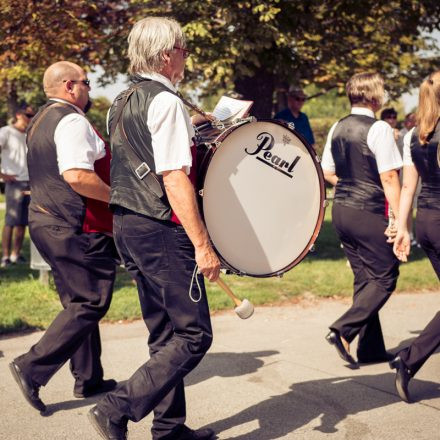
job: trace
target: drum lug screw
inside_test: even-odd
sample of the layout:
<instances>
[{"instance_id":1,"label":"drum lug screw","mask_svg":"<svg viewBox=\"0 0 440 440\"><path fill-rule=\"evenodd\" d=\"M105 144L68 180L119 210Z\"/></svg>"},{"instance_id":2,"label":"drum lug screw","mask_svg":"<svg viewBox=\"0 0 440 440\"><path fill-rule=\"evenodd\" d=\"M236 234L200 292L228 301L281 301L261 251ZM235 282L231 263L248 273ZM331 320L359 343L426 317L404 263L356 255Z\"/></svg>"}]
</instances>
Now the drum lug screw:
<instances>
[{"instance_id":1,"label":"drum lug screw","mask_svg":"<svg viewBox=\"0 0 440 440\"><path fill-rule=\"evenodd\" d=\"M329 201L328 200L324 200L323 203L323 207L325 208L329 206Z\"/></svg>"},{"instance_id":2,"label":"drum lug screw","mask_svg":"<svg viewBox=\"0 0 440 440\"><path fill-rule=\"evenodd\" d=\"M312 254L313 251L314 253L316 249L314 244L312 244L309 249L309 250Z\"/></svg>"},{"instance_id":3,"label":"drum lug screw","mask_svg":"<svg viewBox=\"0 0 440 440\"><path fill-rule=\"evenodd\" d=\"M199 196L203 197L203 189L202 189L201 190L200 189L198 193L199 195Z\"/></svg>"}]
</instances>

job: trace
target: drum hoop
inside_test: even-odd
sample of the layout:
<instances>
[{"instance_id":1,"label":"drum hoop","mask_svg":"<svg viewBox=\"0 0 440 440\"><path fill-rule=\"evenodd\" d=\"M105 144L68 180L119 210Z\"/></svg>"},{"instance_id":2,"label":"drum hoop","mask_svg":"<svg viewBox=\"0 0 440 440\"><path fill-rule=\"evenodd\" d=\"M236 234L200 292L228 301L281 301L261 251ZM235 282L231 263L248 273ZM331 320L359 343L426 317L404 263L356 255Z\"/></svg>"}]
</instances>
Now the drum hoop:
<instances>
[{"instance_id":1,"label":"drum hoop","mask_svg":"<svg viewBox=\"0 0 440 440\"><path fill-rule=\"evenodd\" d=\"M268 122L280 125L292 132L297 136L306 148L311 158L317 172L318 176L320 191L320 206L318 218L311 238L299 256L291 263L278 271L266 274L254 274L242 271L229 264L215 246L211 239L211 244L217 255L222 263L223 267L237 275L244 276L248 276L258 278L267 278L277 276L281 276L301 262L310 251L318 236L324 220L326 203L325 202L326 198L325 191L325 182L319 158L314 149L306 140L303 136L294 129L287 123L282 121L269 119L260 119L255 122ZM223 131L219 135L215 140L215 144L220 143L231 133L238 128L248 123L253 123L253 121L248 121L234 125ZM212 159L217 151L217 147L214 147L213 152L210 156L203 177L203 185L205 181L206 174ZM204 211L202 208L201 212L203 220L206 225Z\"/></svg>"}]
</instances>

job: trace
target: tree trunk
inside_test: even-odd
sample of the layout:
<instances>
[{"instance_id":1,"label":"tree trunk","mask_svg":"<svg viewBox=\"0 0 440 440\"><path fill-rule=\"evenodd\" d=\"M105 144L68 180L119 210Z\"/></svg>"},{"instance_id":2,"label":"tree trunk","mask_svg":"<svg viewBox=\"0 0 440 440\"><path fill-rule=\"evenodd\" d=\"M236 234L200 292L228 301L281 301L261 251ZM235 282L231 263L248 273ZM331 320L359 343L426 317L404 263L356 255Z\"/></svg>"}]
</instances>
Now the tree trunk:
<instances>
[{"instance_id":1,"label":"tree trunk","mask_svg":"<svg viewBox=\"0 0 440 440\"><path fill-rule=\"evenodd\" d=\"M17 111L18 107L18 97L16 85L14 81L10 81L8 82L7 91L7 104L8 116L11 117L15 117L15 112Z\"/></svg>"},{"instance_id":2,"label":"tree trunk","mask_svg":"<svg viewBox=\"0 0 440 440\"><path fill-rule=\"evenodd\" d=\"M254 101L250 114L254 116L258 119L267 119L272 117L273 109L273 98L275 79L273 74L263 70L257 71L253 77L248 77L237 79L235 81L235 90L241 95L243 100L250 100Z\"/></svg>"}]
</instances>

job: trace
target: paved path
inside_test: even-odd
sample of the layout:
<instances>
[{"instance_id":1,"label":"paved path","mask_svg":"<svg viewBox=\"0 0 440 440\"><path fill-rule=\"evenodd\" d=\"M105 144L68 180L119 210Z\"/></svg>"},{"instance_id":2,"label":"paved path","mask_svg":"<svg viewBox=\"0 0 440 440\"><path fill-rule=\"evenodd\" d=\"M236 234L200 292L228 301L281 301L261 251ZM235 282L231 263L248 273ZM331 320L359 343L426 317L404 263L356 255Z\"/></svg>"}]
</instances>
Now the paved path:
<instances>
[{"instance_id":1,"label":"paved path","mask_svg":"<svg viewBox=\"0 0 440 440\"><path fill-rule=\"evenodd\" d=\"M410 390L417 402L409 405L400 401L393 390L394 375L386 364L369 365L356 370L348 369L324 339L328 325L346 309L348 301L330 300L308 300L296 305L258 308L251 319L242 322L232 311L212 317L216 341L200 365L187 379L188 424L193 427L208 426L214 428L220 439L251 440L293 439L304 440L428 440L439 439L440 401L440 356L434 355L411 383ZM44 417L26 404L8 370L8 362L29 348L42 334L38 333L0 340L0 440L99 440L87 420L86 413L97 399L80 400L72 396L73 380L66 365L41 391L42 400L49 406ZM404 345L421 330L439 308L440 293L402 294L392 297L381 313L387 347L391 349ZM126 324L102 325L103 345L103 361L107 377L125 380L147 356L146 334L143 321ZM139 423L129 423L129 440L150 440L150 416Z\"/></svg>"}]
</instances>

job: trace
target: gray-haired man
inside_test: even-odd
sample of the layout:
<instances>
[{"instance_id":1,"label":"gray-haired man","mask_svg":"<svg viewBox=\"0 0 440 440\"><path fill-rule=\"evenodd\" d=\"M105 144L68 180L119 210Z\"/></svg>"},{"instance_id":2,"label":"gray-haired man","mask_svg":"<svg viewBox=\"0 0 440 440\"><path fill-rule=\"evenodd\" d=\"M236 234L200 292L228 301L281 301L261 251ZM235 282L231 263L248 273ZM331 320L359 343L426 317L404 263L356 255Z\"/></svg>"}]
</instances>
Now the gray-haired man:
<instances>
[{"instance_id":1,"label":"gray-haired man","mask_svg":"<svg viewBox=\"0 0 440 440\"><path fill-rule=\"evenodd\" d=\"M213 282L219 275L220 263L210 244L208 235L199 215L193 186L195 179L193 157L195 153L194 133L190 118L181 100L176 94L175 84L183 78L185 60L189 53L185 46L185 39L178 22L164 18L146 18L136 23L129 36L130 71L134 76L134 84L116 99L110 111L109 120L112 147L111 182L111 205L114 212L114 233L116 245L127 269L136 281L144 320L149 330L150 359L135 372L128 381L109 394L89 412L90 421L104 439L126 439L128 420L137 422L154 410L152 434L154 440L206 440L212 438L214 432L210 429L192 430L185 425L186 410L183 377L195 368L211 345L212 335L209 312L203 280L203 275Z\"/></svg>"}]
</instances>

